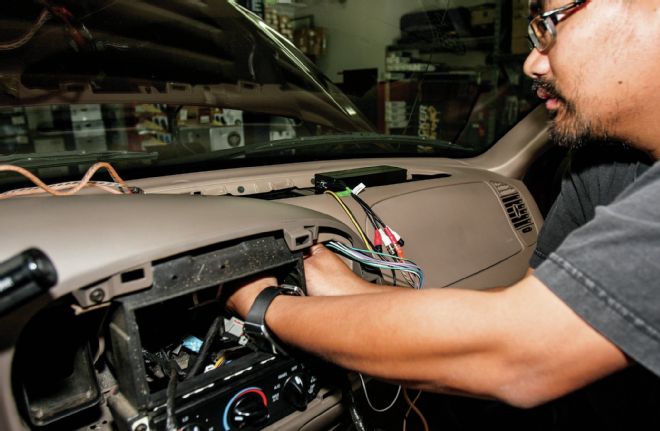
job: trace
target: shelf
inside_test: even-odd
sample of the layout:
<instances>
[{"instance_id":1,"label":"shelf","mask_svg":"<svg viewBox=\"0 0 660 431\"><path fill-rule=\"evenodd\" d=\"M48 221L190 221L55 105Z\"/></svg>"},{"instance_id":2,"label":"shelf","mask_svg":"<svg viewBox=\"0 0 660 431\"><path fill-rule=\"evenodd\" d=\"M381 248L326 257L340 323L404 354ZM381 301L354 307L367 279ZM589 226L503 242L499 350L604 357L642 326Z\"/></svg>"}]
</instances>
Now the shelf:
<instances>
[{"instance_id":1,"label":"shelf","mask_svg":"<svg viewBox=\"0 0 660 431\"><path fill-rule=\"evenodd\" d=\"M309 6L305 3L303 3L295 1L277 0L278 1L271 1L266 4L268 7L281 8L292 8L294 9L299 8L303 8Z\"/></svg>"},{"instance_id":2,"label":"shelf","mask_svg":"<svg viewBox=\"0 0 660 431\"><path fill-rule=\"evenodd\" d=\"M495 45L496 40L494 36L484 36L482 37L449 38L443 42L428 42L406 43L393 44L387 47L387 51L394 51L417 50L424 52L445 52L449 53L461 50L485 50L492 51Z\"/></svg>"},{"instance_id":3,"label":"shelf","mask_svg":"<svg viewBox=\"0 0 660 431\"><path fill-rule=\"evenodd\" d=\"M280 5L295 7L307 7L307 4L295 1L279 0L278 0L274 3L279 6Z\"/></svg>"}]
</instances>

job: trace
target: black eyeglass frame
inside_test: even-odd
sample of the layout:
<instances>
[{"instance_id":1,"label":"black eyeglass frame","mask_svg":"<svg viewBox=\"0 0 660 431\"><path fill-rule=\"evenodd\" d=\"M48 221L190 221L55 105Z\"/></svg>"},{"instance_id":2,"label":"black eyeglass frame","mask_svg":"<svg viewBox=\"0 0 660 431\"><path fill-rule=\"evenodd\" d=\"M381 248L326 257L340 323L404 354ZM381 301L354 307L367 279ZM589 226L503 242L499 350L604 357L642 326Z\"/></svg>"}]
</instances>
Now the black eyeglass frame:
<instances>
[{"instance_id":1,"label":"black eyeglass frame","mask_svg":"<svg viewBox=\"0 0 660 431\"><path fill-rule=\"evenodd\" d=\"M556 26L567 17L569 11L586 4L587 0L577 0L568 4L547 12L541 14L532 19L528 26L528 37L531 43L531 48L535 48L540 52L546 52L553 46L557 36L557 31ZM547 31L550 32L550 40L546 45L540 40L535 31L535 30L540 22L544 22Z\"/></svg>"}]
</instances>

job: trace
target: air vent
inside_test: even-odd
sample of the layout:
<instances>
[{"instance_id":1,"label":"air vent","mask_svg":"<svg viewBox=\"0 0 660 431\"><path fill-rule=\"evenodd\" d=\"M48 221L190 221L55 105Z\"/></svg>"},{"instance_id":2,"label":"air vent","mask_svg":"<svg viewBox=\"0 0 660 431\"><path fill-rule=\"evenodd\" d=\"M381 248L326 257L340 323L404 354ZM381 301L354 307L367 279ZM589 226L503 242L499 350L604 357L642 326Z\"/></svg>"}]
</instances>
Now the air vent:
<instances>
[{"instance_id":1,"label":"air vent","mask_svg":"<svg viewBox=\"0 0 660 431\"><path fill-rule=\"evenodd\" d=\"M518 193L513 194L502 198L502 202L503 202L508 215L514 228L524 233L531 232L533 224L530 217L524 202Z\"/></svg>"},{"instance_id":2,"label":"air vent","mask_svg":"<svg viewBox=\"0 0 660 431\"><path fill-rule=\"evenodd\" d=\"M508 184L497 182L491 182L501 199L511 223L515 229L523 233L530 233L533 229L533 222L529 214L529 212L519 192L512 186Z\"/></svg>"}]
</instances>

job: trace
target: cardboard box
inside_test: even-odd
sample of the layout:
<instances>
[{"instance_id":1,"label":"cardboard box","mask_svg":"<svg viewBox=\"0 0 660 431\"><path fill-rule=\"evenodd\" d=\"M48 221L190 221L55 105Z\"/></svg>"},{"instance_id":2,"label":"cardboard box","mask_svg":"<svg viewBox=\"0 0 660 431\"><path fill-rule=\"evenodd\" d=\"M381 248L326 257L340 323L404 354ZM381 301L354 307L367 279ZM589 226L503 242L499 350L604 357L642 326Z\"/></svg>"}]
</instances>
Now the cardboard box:
<instances>
[{"instance_id":1,"label":"cardboard box","mask_svg":"<svg viewBox=\"0 0 660 431\"><path fill-rule=\"evenodd\" d=\"M483 26L494 25L496 18L496 10L495 5L483 5L475 7L470 9L471 17L471 25L474 27L479 26Z\"/></svg>"}]
</instances>

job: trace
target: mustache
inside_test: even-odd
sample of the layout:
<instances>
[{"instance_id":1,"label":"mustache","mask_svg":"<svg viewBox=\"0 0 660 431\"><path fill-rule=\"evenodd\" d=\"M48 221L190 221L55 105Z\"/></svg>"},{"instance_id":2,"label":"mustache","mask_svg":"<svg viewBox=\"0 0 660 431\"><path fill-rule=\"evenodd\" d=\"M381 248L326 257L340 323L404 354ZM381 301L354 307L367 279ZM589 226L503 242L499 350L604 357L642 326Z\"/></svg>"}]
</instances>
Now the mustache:
<instances>
[{"instance_id":1,"label":"mustache","mask_svg":"<svg viewBox=\"0 0 660 431\"><path fill-rule=\"evenodd\" d=\"M532 86L532 90L535 92L539 89L543 89L551 98L557 99L561 101L565 101L566 100L553 82L540 79L534 79Z\"/></svg>"}]
</instances>

